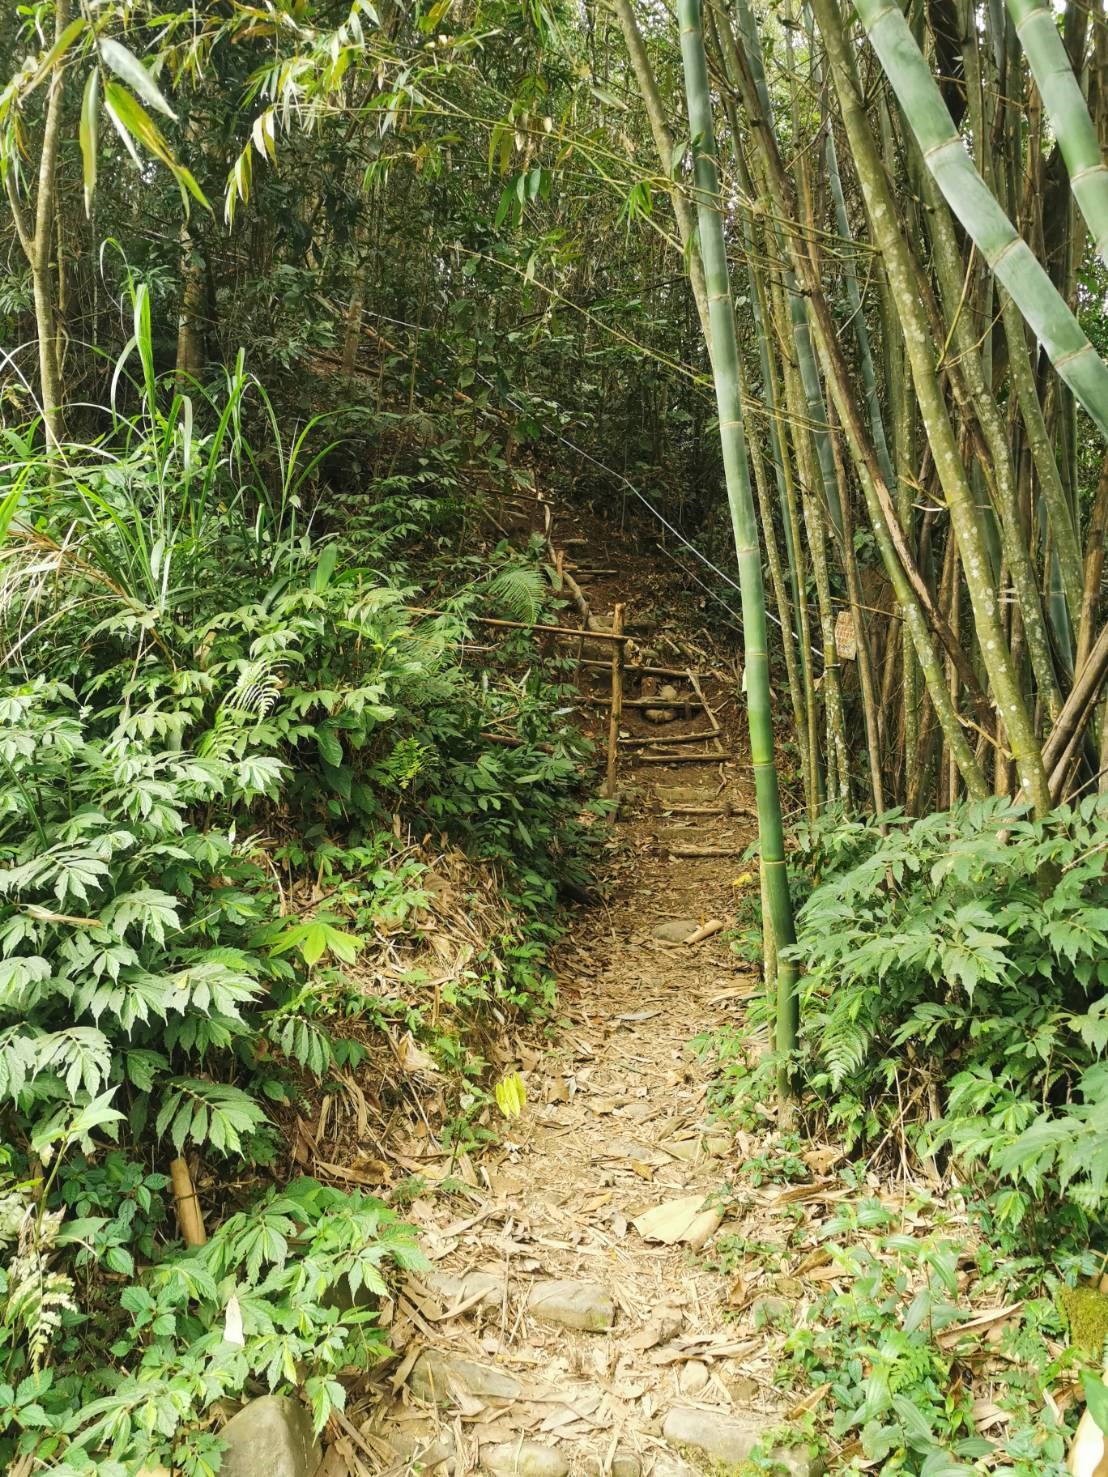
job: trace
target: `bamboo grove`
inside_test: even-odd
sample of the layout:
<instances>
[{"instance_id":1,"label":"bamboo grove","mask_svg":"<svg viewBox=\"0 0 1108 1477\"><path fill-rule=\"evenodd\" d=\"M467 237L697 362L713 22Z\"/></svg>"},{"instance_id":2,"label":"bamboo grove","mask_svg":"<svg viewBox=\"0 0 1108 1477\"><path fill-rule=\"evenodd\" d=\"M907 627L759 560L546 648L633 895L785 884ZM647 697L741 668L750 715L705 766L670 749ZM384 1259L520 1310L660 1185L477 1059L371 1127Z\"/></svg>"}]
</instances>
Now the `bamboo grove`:
<instances>
[{"instance_id":1,"label":"bamboo grove","mask_svg":"<svg viewBox=\"0 0 1108 1477\"><path fill-rule=\"evenodd\" d=\"M222 311L233 324L251 274L286 270L271 248L299 220L311 239L287 277L319 331L281 361L292 382L330 346L354 397L367 394L367 341L385 353L388 322L412 331L434 383L497 384L474 413L523 421L539 447L554 406L610 494L629 478L609 464L637 415L651 422L638 468L665 517L720 566L729 509L742 591L745 686L759 787L768 910L778 942L790 942L780 810L802 813L946 810L962 797L1019 796L1041 815L1066 798L1108 787L1108 627L1100 598L1108 517L1108 275L1108 34L1102 5L1040 0L912 0L906 11L884 0L682 1L678 12L613 0L577 11L506 5L397 7L381 17L366 3L229 5L216 16L185 4L166 16L134 6L79 8L39 5L22 41L38 43L0 95L9 264L24 262L29 294L4 311L38 348L18 363L53 443L108 378L93 356L78 354L73 298L98 305L106 238L116 234L164 281L166 357L183 375L203 372L205 349L241 330L219 322L213 278L229 273ZM121 185L102 156L145 158L140 183ZM65 179L83 184L84 219L70 215ZM158 221L150 230L151 159L160 165ZM267 299L271 343L279 342L278 290ZM288 183L315 170L315 191ZM417 410L417 353L408 408ZM116 133L96 132L105 107Z\"/></svg>"},{"instance_id":2,"label":"bamboo grove","mask_svg":"<svg viewBox=\"0 0 1108 1477\"><path fill-rule=\"evenodd\" d=\"M733 220L730 269L747 342L744 394L760 411L747 419L765 548L807 806L946 808L962 795L1021 794L1041 813L1064 797L1104 783L1106 729L1096 711L1108 650L1098 611L1108 485L1102 467L1108 368L1090 339L1101 331L1102 270L1097 244L1106 178L1102 163L1104 22L1098 11L1067 9L1061 35L1046 6L989 7L983 22L970 8L858 6L861 27L852 29L833 0L761 20L740 0L731 14L708 7L700 22L721 117L722 208Z\"/></svg>"}]
</instances>

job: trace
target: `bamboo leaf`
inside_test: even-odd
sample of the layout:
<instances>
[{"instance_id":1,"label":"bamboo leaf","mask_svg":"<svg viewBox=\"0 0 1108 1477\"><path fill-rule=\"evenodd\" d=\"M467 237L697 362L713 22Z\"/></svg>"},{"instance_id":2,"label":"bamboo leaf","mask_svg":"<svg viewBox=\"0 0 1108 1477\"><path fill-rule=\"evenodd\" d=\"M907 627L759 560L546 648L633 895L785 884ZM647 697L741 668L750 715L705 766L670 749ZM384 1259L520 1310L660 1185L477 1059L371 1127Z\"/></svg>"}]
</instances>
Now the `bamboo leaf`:
<instances>
[{"instance_id":1,"label":"bamboo leaf","mask_svg":"<svg viewBox=\"0 0 1108 1477\"><path fill-rule=\"evenodd\" d=\"M143 63L126 47L112 38L102 38L99 43L100 54L110 69L148 104L163 115L176 121L176 115Z\"/></svg>"},{"instance_id":2,"label":"bamboo leaf","mask_svg":"<svg viewBox=\"0 0 1108 1477\"><path fill-rule=\"evenodd\" d=\"M73 42L86 27L88 21L82 16L78 16L67 25L60 36L42 58L30 82L23 93L25 97L35 90L50 73L70 48Z\"/></svg>"},{"instance_id":3,"label":"bamboo leaf","mask_svg":"<svg viewBox=\"0 0 1108 1477\"><path fill-rule=\"evenodd\" d=\"M86 80L83 94L79 130L79 137L82 159L84 194L86 214L91 213L91 204L96 190L97 178L98 111L99 105L99 70L93 66Z\"/></svg>"},{"instance_id":4,"label":"bamboo leaf","mask_svg":"<svg viewBox=\"0 0 1108 1477\"><path fill-rule=\"evenodd\" d=\"M526 1103L526 1092L522 1077L518 1072L512 1072L505 1075L495 1086L494 1092L497 1104L504 1117L510 1119L520 1116Z\"/></svg>"},{"instance_id":5,"label":"bamboo leaf","mask_svg":"<svg viewBox=\"0 0 1108 1477\"><path fill-rule=\"evenodd\" d=\"M191 172L176 161L166 140L157 125L136 98L117 82L107 82L104 91L105 103L112 121L136 163L141 166L141 160L134 146L135 139L171 171L180 186L183 200L189 194L207 209L210 205Z\"/></svg>"}]
</instances>

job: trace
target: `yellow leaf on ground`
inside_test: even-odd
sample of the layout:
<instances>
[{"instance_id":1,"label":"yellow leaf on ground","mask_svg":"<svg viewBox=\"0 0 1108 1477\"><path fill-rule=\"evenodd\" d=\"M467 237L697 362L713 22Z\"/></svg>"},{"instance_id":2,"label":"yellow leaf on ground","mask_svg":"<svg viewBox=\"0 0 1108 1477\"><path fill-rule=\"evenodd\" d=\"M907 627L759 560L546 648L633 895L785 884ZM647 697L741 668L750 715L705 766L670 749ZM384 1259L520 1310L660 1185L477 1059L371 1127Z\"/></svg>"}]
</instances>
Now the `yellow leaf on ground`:
<instances>
[{"instance_id":1,"label":"yellow leaf on ground","mask_svg":"<svg viewBox=\"0 0 1108 1477\"><path fill-rule=\"evenodd\" d=\"M494 1090L496 1101L503 1115L510 1119L517 1117L521 1114L526 1103L526 1091L522 1077L517 1071L505 1075L496 1085Z\"/></svg>"}]
</instances>

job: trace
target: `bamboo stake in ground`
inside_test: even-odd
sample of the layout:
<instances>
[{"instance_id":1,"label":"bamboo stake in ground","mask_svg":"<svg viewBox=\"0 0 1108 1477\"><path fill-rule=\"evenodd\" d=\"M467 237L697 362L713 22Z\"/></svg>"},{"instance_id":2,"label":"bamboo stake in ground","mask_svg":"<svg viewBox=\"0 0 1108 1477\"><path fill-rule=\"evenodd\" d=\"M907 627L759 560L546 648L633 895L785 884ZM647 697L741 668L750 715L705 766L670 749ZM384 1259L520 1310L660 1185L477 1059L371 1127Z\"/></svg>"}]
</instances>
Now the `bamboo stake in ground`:
<instances>
[{"instance_id":1,"label":"bamboo stake in ground","mask_svg":"<svg viewBox=\"0 0 1108 1477\"><path fill-rule=\"evenodd\" d=\"M170 1178L175 1200L177 1216L182 1238L188 1247L199 1247L205 1245L207 1239L201 1210L187 1162L179 1156L170 1163Z\"/></svg>"},{"instance_id":2,"label":"bamboo stake in ground","mask_svg":"<svg viewBox=\"0 0 1108 1477\"><path fill-rule=\"evenodd\" d=\"M681 47L694 160L694 179L701 253L708 290L713 371L726 483L739 569L743 623L745 686L763 868L773 938L779 952L795 942L774 751L765 605L758 532L747 461L738 374L738 350L724 236L708 69L701 29L701 0L678 0ZM787 1061L796 1044L797 1025L796 965L786 958L778 962L777 1045L780 1054L779 1091L788 1093Z\"/></svg>"},{"instance_id":3,"label":"bamboo stake in ground","mask_svg":"<svg viewBox=\"0 0 1108 1477\"><path fill-rule=\"evenodd\" d=\"M622 706L624 646L618 640L614 645L611 663L611 692L605 793L608 799L615 799L617 791L617 771L619 736ZM622 634L624 615L624 605L618 602L613 609L612 629L614 635Z\"/></svg>"}]
</instances>

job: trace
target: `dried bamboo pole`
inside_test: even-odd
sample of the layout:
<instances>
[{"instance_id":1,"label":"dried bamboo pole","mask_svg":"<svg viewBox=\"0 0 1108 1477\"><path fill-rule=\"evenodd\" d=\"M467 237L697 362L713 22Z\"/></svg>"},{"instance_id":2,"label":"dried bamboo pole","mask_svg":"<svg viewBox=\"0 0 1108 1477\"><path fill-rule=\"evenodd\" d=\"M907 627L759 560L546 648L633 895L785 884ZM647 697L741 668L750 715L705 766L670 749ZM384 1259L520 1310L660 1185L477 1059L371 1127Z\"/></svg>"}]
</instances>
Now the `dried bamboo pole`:
<instances>
[{"instance_id":1,"label":"dried bamboo pole","mask_svg":"<svg viewBox=\"0 0 1108 1477\"><path fill-rule=\"evenodd\" d=\"M615 799L617 792L617 774L619 735L622 709L624 649L621 643L617 642L614 647L611 660L611 689L605 793L608 799ZM624 604L616 603L613 610L612 623L613 635L621 635L624 621Z\"/></svg>"},{"instance_id":2,"label":"dried bamboo pole","mask_svg":"<svg viewBox=\"0 0 1108 1477\"><path fill-rule=\"evenodd\" d=\"M175 1203L179 1227L183 1241L190 1247L199 1247L205 1245L207 1238L202 1214L188 1164L184 1158L178 1156L170 1162L170 1177Z\"/></svg>"}]
</instances>

